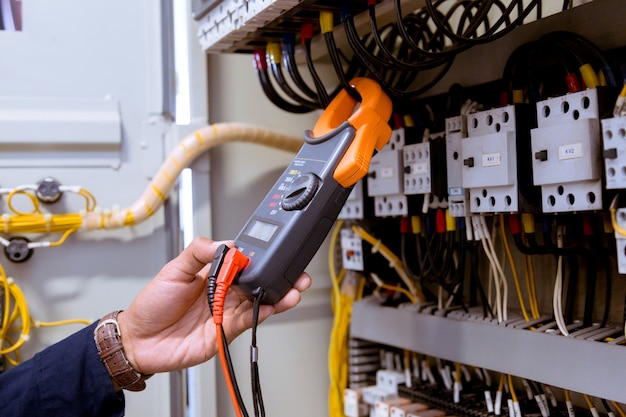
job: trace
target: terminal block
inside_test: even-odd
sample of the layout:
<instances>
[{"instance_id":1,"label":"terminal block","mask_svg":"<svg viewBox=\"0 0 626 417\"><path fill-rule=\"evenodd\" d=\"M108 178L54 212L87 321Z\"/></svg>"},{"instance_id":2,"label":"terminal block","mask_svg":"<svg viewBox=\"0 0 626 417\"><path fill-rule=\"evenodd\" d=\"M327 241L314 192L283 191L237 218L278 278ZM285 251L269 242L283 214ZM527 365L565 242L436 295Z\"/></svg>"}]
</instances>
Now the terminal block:
<instances>
[{"instance_id":1,"label":"terminal block","mask_svg":"<svg viewBox=\"0 0 626 417\"><path fill-rule=\"evenodd\" d=\"M462 155L462 187L469 189L470 199L470 209L472 213L523 212L535 212L538 208L540 195L538 188L532 185L530 166L530 147L529 132L534 123L528 106L517 104L475 113L468 116L468 137L461 141Z\"/></svg>"},{"instance_id":2,"label":"terminal block","mask_svg":"<svg viewBox=\"0 0 626 417\"><path fill-rule=\"evenodd\" d=\"M345 228L340 231L341 241L342 265L344 269L355 271L364 271L365 267L363 251L363 243L361 238L354 232L351 229Z\"/></svg>"},{"instance_id":3,"label":"terminal block","mask_svg":"<svg viewBox=\"0 0 626 417\"><path fill-rule=\"evenodd\" d=\"M403 150L404 158L404 193L407 195L431 193L431 155L430 142L426 142L405 146Z\"/></svg>"},{"instance_id":4,"label":"terminal block","mask_svg":"<svg viewBox=\"0 0 626 417\"><path fill-rule=\"evenodd\" d=\"M603 154L605 171L606 185L606 189L622 189L626 188L626 117L612 118L601 120L603 143Z\"/></svg>"},{"instance_id":5,"label":"terminal block","mask_svg":"<svg viewBox=\"0 0 626 417\"><path fill-rule=\"evenodd\" d=\"M355 184L342 209L338 216L338 219L347 220L358 220L366 218L369 212L364 187L364 182L361 180Z\"/></svg>"},{"instance_id":6,"label":"terminal block","mask_svg":"<svg viewBox=\"0 0 626 417\"><path fill-rule=\"evenodd\" d=\"M377 154L371 160L367 176L367 183L368 195L374 198L374 212L377 217L398 216L404 216L408 215L408 201L404 191L403 164L403 148L405 144L405 129L395 129L387 145Z\"/></svg>"},{"instance_id":7,"label":"terminal block","mask_svg":"<svg viewBox=\"0 0 626 417\"><path fill-rule=\"evenodd\" d=\"M463 161L462 158L462 139L467 137L467 116L457 116L446 119L445 145L446 151L446 164L447 184L448 202L449 212L452 217L464 217L470 215L468 200L470 192L463 187L462 176Z\"/></svg>"},{"instance_id":8,"label":"terminal block","mask_svg":"<svg viewBox=\"0 0 626 417\"><path fill-rule=\"evenodd\" d=\"M615 96L605 89L596 88L545 100L537 103L537 128L531 130L532 160L534 183L541 187L542 211L547 213L601 210L603 206L601 138L600 119L612 106Z\"/></svg>"}]
</instances>

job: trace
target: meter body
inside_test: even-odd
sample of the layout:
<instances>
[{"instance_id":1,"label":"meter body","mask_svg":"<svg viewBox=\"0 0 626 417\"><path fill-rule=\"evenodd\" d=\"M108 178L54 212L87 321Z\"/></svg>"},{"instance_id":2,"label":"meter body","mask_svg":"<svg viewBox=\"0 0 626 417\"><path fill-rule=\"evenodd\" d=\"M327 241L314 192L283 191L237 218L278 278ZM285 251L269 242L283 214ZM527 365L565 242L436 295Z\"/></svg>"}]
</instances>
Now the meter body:
<instances>
[{"instance_id":1,"label":"meter body","mask_svg":"<svg viewBox=\"0 0 626 417\"><path fill-rule=\"evenodd\" d=\"M311 131L306 132L304 145L276 182L235 239L235 246L250 259L250 263L236 281L236 285L248 296L253 296L259 289L264 291L263 303L274 304L289 290L311 260L326 237L353 187L344 187L333 178L335 169L355 137L356 129L346 122L323 137L314 138Z\"/></svg>"}]
</instances>

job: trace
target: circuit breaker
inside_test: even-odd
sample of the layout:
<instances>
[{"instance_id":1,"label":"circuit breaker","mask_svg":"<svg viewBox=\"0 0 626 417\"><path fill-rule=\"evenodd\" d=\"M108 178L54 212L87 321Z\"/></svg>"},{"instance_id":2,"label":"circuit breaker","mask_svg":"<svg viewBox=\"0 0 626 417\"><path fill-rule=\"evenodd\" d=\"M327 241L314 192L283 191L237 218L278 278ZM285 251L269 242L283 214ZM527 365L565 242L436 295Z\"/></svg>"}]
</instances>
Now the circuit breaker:
<instances>
[{"instance_id":1,"label":"circuit breaker","mask_svg":"<svg viewBox=\"0 0 626 417\"><path fill-rule=\"evenodd\" d=\"M613 95L605 89L596 88L549 99L537 103L537 113L538 127L531 130L532 142L534 184L541 186L543 212L550 213L599 210L603 208L602 187L602 167L600 114L605 112Z\"/></svg>"},{"instance_id":2,"label":"circuit breaker","mask_svg":"<svg viewBox=\"0 0 626 417\"><path fill-rule=\"evenodd\" d=\"M408 213L408 201L404 191L403 164L403 148L405 144L404 129L397 129L393 131L390 141L383 149L372 158L367 176L367 183L368 195L374 198L375 215L379 217L394 216L406 216Z\"/></svg>"},{"instance_id":3,"label":"circuit breaker","mask_svg":"<svg viewBox=\"0 0 626 417\"><path fill-rule=\"evenodd\" d=\"M470 199L470 209L472 213L487 213L533 211L536 207L537 191L533 189L530 179L529 131L531 120L527 105L511 105L472 114L468 117L468 137L461 141L463 167L462 168L462 187L469 189Z\"/></svg>"}]
</instances>

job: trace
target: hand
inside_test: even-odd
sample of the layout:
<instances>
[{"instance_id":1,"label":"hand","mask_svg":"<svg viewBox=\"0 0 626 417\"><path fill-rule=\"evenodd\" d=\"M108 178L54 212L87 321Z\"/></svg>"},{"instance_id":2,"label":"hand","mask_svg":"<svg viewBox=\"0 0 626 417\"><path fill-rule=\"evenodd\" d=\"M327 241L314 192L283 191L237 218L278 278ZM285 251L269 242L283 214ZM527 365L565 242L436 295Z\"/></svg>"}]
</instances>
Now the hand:
<instances>
[{"instance_id":1,"label":"hand","mask_svg":"<svg viewBox=\"0 0 626 417\"><path fill-rule=\"evenodd\" d=\"M119 314L118 319L125 354L135 370L144 374L150 374L182 369L205 362L217 353L216 330L207 300L206 292L208 272L216 250L221 243L198 237L176 258L164 266L156 276L138 295L128 309ZM235 288L231 288L226 296L223 327L229 342L252 326L252 302L237 293ZM287 294L274 305L262 305L259 314L260 323L274 313L280 313L296 306L300 300L300 293L310 286L312 279L304 272ZM226 243L232 247L232 242Z\"/></svg>"}]
</instances>

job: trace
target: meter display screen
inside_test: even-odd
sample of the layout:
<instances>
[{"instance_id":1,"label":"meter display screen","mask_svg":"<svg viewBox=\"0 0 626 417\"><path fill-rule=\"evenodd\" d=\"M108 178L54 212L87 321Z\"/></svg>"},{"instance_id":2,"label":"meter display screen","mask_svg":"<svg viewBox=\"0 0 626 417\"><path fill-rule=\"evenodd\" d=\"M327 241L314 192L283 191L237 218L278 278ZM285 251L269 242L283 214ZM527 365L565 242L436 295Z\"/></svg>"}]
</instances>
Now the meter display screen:
<instances>
[{"instance_id":1,"label":"meter display screen","mask_svg":"<svg viewBox=\"0 0 626 417\"><path fill-rule=\"evenodd\" d=\"M261 240L265 242L269 242L269 241L275 233L278 228L278 226L274 224L268 223L259 220L255 220L248 228L245 235Z\"/></svg>"}]
</instances>

